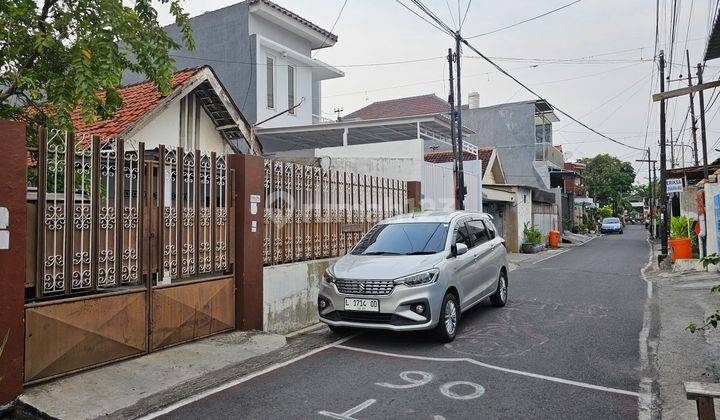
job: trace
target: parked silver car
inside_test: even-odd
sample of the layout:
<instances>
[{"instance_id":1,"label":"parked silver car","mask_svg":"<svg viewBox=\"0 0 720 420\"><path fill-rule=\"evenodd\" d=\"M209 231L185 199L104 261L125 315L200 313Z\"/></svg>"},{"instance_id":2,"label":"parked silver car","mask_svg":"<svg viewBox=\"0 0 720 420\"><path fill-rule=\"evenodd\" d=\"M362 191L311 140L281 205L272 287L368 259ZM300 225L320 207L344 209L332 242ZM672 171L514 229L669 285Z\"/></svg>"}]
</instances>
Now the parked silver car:
<instances>
[{"instance_id":1,"label":"parked silver car","mask_svg":"<svg viewBox=\"0 0 720 420\"><path fill-rule=\"evenodd\" d=\"M615 217L609 217L603 219L601 225L601 233L605 234L610 233L616 233L623 234L623 227L622 223L619 218Z\"/></svg>"},{"instance_id":2,"label":"parked silver car","mask_svg":"<svg viewBox=\"0 0 720 420\"><path fill-rule=\"evenodd\" d=\"M456 335L460 314L489 297L493 306L500 307L506 305L508 293L507 256L505 242L497 233L491 217L487 214L463 212L420 212L394 217L383 221L371 229L352 250L326 271L320 285L318 303L319 319L335 331L352 327L401 331L435 329L440 341L452 341Z\"/></svg>"}]
</instances>

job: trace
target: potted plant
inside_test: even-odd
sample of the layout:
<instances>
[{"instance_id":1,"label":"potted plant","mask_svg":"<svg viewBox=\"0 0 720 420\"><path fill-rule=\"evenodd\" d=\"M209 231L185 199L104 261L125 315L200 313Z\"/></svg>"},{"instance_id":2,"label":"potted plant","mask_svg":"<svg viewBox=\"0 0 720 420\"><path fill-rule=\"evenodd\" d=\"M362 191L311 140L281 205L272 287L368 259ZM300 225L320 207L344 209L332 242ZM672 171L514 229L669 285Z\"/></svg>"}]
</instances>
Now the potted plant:
<instances>
[{"instance_id":1,"label":"potted plant","mask_svg":"<svg viewBox=\"0 0 720 420\"><path fill-rule=\"evenodd\" d=\"M694 234L693 227L694 223L693 219L685 216L676 216L671 218L670 229L670 234L671 238L668 242L668 246L672 248L671 258L673 262L678 259L688 259L692 258L692 241Z\"/></svg>"},{"instance_id":2,"label":"potted plant","mask_svg":"<svg viewBox=\"0 0 720 420\"><path fill-rule=\"evenodd\" d=\"M524 237L524 241L521 246L521 251L524 253L536 253L541 251L544 249L544 245L541 232L534 226L529 222L525 222L523 233Z\"/></svg>"}]
</instances>

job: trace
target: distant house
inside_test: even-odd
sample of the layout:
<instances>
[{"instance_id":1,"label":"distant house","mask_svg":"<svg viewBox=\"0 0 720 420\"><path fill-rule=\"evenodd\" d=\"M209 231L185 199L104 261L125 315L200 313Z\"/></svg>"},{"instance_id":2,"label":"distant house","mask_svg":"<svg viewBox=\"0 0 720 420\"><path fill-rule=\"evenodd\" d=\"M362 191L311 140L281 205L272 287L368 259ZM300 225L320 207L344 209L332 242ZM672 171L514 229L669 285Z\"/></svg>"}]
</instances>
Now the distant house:
<instances>
[{"instance_id":1,"label":"distant house","mask_svg":"<svg viewBox=\"0 0 720 420\"><path fill-rule=\"evenodd\" d=\"M119 88L118 92L122 100L122 105L110 119L87 122L81 118L79 109L73 113L72 118L76 133L80 135L94 135L106 140L120 137L130 142L145 142L145 149L152 149L161 144L170 147L182 147L188 150L198 150L221 153L248 153L254 149L255 153L259 153L259 149L251 135L250 125L240 112L210 66L202 66L176 72L172 77L172 90L168 95L162 96L154 82L142 82Z\"/></svg>"},{"instance_id":2,"label":"distant house","mask_svg":"<svg viewBox=\"0 0 720 420\"><path fill-rule=\"evenodd\" d=\"M344 120L369 120L385 118L403 117L432 114L442 114L450 112L450 107L447 101L433 94L426 94L417 96L387 100L379 101L374 102L343 117Z\"/></svg>"},{"instance_id":3,"label":"distant house","mask_svg":"<svg viewBox=\"0 0 720 420\"><path fill-rule=\"evenodd\" d=\"M227 88L228 92L250 123L257 124L300 103L296 108L262 124L262 127L273 127L306 125L319 122L321 118L322 81L345 76L342 71L312 57L313 51L333 46L337 41L337 36L302 17L268 0L247 0L191 18L192 35L196 46L195 51L189 51L184 48L170 53L178 68L211 65ZM182 44L182 33L175 24L164 28L170 37ZM135 81L138 76L126 75L127 80Z\"/></svg>"},{"instance_id":4,"label":"distant house","mask_svg":"<svg viewBox=\"0 0 720 420\"><path fill-rule=\"evenodd\" d=\"M553 144L552 124L559 121L550 104L543 100L536 100L502 104L480 108L475 100L468 106L462 106L462 123L476 133L466 138L469 142L479 147L496 147L504 164L508 183L522 184L542 189L551 189L550 172L554 170L562 170L564 166L564 158L561 150Z\"/></svg>"},{"instance_id":5,"label":"distant house","mask_svg":"<svg viewBox=\"0 0 720 420\"><path fill-rule=\"evenodd\" d=\"M496 150L494 147L485 147L483 148L478 148L478 154L476 155L466 151L463 155L464 168L474 173L478 173L478 166L482 164L482 178L483 184L505 184L505 176L504 171ZM425 161L431 163L452 167L453 161L452 151L433 151L425 153Z\"/></svg>"}]
</instances>

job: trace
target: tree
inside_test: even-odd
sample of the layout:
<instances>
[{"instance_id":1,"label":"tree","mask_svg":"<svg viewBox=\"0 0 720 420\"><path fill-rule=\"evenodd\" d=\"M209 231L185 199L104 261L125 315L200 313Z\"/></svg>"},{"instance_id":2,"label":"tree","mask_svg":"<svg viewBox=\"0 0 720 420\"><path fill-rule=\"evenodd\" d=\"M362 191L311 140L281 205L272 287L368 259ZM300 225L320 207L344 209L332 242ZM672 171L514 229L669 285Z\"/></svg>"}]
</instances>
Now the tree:
<instances>
[{"instance_id":1,"label":"tree","mask_svg":"<svg viewBox=\"0 0 720 420\"><path fill-rule=\"evenodd\" d=\"M157 19L157 12L149 0L133 0L131 6L125 6L121 0L14 0L0 2L0 79L0 118L21 119L45 123L49 115L57 126L71 128L70 115L75 108L79 108L84 119L109 118L122 103L116 89L121 85L123 72L128 70L142 75L157 84L160 91L166 93L170 91L170 78L175 70L169 51L180 47L162 29ZM161 4L167 4L183 35L183 43L190 49L194 48L188 14L180 7L180 0L157 0Z\"/></svg>"},{"instance_id":2,"label":"tree","mask_svg":"<svg viewBox=\"0 0 720 420\"><path fill-rule=\"evenodd\" d=\"M589 195L596 200L605 201L611 205L615 214L620 214L622 210L625 210L623 204L627 204L623 198L632 190L633 182L635 178L635 173L632 165L628 162L624 162L608 154L601 154L591 158L586 158L579 161L587 166L583 172L584 183L588 190Z\"/></svg>"},{"instance_id":3,"label":"tree","mask_svg":"<svg viewBox=\"0 0 720 420\"><path fill-rule=\"evenodd\" d=\"M601 207L599 210L599 215L601 219L612 217L613 213L613 211L608 205Z\"/></svg>"}]
</instances>

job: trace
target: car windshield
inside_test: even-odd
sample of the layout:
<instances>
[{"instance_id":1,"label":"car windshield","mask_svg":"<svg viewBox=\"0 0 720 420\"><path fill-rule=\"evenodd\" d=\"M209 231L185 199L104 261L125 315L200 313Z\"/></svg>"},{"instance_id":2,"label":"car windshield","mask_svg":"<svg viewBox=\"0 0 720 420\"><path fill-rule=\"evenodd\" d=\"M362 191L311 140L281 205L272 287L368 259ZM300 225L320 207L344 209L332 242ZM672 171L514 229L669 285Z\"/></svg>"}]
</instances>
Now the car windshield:
<instances>
[{"instance_id":1,"label":"car windshield","mask_svg":"<svg viewBox=\"0 0 720 420\"><path fill-rule=\"evenodd\" d=\"M367 233L350 253L354 255L414 255L433 254L444 250L449 223L396 223L377 225Z\"/></svg>"},{"instance_id":2,"label":"car windshield","mask_svg":"<svg viewBox=\"0 0 720 420\"><path fill-rule=\"evenodd\" d=\"M617 218L606 218L601 222L604 224L615 224L620 223L620 220Z\"/></svg>"}]
</instances>

